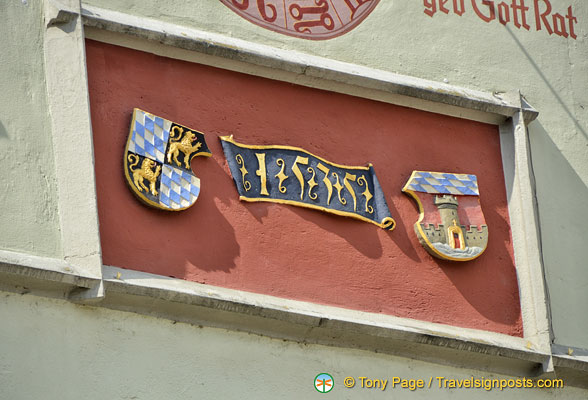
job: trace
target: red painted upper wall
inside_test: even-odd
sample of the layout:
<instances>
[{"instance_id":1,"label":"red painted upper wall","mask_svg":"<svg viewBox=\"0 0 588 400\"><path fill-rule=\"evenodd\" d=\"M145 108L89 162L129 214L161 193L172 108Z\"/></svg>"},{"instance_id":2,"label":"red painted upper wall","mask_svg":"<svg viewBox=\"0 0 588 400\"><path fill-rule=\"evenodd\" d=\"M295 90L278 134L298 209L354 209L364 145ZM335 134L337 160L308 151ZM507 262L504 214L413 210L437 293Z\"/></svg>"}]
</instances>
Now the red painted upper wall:
<instances>
[{"instance_id":1,"label":"red painted upper wall","mask_svg":"<svg viewBox=\"0 0 588 400\"><path fill-rule=\"evenodd\" d=\"M323 304L522 336L521 318L497 126L489 125L194 64L87 40L87 57L95 153L100 229L104 263L214 285ZM351 165L373 163L397 226L391 233L364 222L297 207L267 203L246 203L240 202L217 136L232 134L244 144L275 144L296 146L337 163ZM134 106L205 133L214 157L193 159L193 169L201 181L201 196L191 209L177 213L149 209L138 202L126 186L122 167L125 147ZM481 203L490 231L487 251L475 261L455 263L434 259L421 247L412 228L419 215L415 203L400 191L414 169L477 174L479 182Z\"/></svg>"}]
</instances>

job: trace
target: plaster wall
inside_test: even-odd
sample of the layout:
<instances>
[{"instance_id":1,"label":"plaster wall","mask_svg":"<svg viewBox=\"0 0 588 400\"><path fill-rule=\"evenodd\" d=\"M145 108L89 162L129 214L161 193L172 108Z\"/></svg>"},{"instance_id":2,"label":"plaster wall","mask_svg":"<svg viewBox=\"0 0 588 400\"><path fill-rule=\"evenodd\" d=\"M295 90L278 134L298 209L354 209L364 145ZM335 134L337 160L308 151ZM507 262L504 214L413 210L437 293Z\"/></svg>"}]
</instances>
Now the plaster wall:
<instances>
[{"instance_id":1,"label":"plaster wall","mask_svg":"<svg viewBox=\"0 0 588 400\"><path fill-rule=\"evenodd\" d=\"M523 331L513 256L498 131L496 126L391 105L180 61L89 40L86 44L95 154L98 207L104 264L273 296L521 336ZM373 164L392 215L398 220L396 229L391 233L367 223L311 210L266 203L240 202L218 136L230 134L245 144L278 144L295 146L345 165ZM195 207L177 214L152 210L136 201L120 170L133 106L147 110L204 132L212 157L192 159L193 170L201 180L201 191ZM414 201L400 191L414 169L421 170L433 165L442 171L485 175L480 184L483 195L472 199L477 208L481 204L493 231L486 255L469 263L468 268L434 259L422 248L413 232L418 213ZM267 185L277 185L275 163L267 161ZM471 148L485 148L484 157L467 151ZM251 175L258 163L244 163ZM322 172L317 171L315 179L322 184ZM430 143L437 143L436 147L422 151ZM285 171L292 176L290 160ZM439 214L434 205L429 214ZM254 174L246 178L255 183Z\"/></svg>"},{"instance_id":2,"label":"plaster wall","mask_svg":"<svg viewBox=\"0 0 588 400\"><path fill-rule=\"evenodd\" d=\"M588 319L583 306L588 303L588 272L582 252L585 228L588 223L588 118L585 108L588 103L588 49L587 38L588 7L580 0L550 1L554 13L565 15L570 5L578 22L574 25L577 38L550 35L544 26L538 31L533 6L539 6L542 13L546 10L542 1L527 1L529 30L516 28L513 20L505 25L496 20L486 23L472 10L475 3L488 16L488 7L483 8L480 1L465 1L466 12L460 16L453 12L445 13L438 11L432 17L426 15L423 1L381 1L371 14L355 29L342 36L326 41L311 41L284 36L248 22L216 0L193 2L170 1L163 4L155 0L89 0L84 3L256 42L390 71L490 92L501 92L520 89L530 104L540 111L540 117L529 126L530 145L536 182L543 256L551 306L555 341L560 344L588 348Z\"/></svg>"},{"instance_id":3,"label":"plaster wall","mask_svg":"<svg viewBox=\"0 0 588 400\"><path fill-rule=\"evenodd\" d=\"M53 151L46 93L45 76L43 57L43 33L42 2L35 1L27 2L10 0L0 3L0 20L10 22L0 24L0 129L0 169L2 173L0 180L0 249L10 250L51 257L59 257L61 249Z\"/></svg>"},{"instance_id":4,"label":"plaster wall","mask_svg":"<svg viewBox=\"0 0 588 400\"><path fill-rule=\"evenodd\" d=\"M77 305L64 301L0 291L0 391L0 398L19 399L130 398L151 399L174 398L303 398L319 396L311 386L314 375L324 371L332 373L339 384L346 375L380 378L395 376L419 378L442 375L453 378L481 377L480 372L446 367L369 352L295 343L248 334L195 326L135 314ZM9 23L0 25L0 165L3 177L0 182L0 248L52 257L61 257L54 164L43 64L43 20L40 1L7 0L0 3L0 19ZM532 104L561 116L560 125L556 117L532 125L534 157L542 162L535 172L546 182L538 205L552 213L542 219L543 224L552 222L566 226L566 230L543 233L559 240L547 245L558 274L552 276L560 286L557 320L560 342L581 343L586 327L580 308L586 302L579 291L564 302L571 287L580 289L584 285L578 249L586 216L575 211L581 203L568 193L585 195L586 171L580 153L585 150L577 136L586 131L586 117L577 115L586 100L577 100L585 90L586 52L585 48L573 50L572 83L563 85L575 95L574 107L563 111L544 84L532 91L529 86L524 93L535 93ZM195 22L199 28L231 35L233 30L246 39L333 57L371 65L370 58L388 60L377 67L433 79L442 79L443 75L430 60L418 60L417 53L403 55L411 61L394 61L399 54L384 54L367 44L387 42L400 24L407 23L400 31L408 36L410 23L402 16L392 26L390 15L414 2L381 2L388 14L378 16L388 36L377 30L365 32L363 24L350 33L359 36L338 38L345 42L325 42L321 45L280 36L247 23L215 1L176 2L113 2L109 5L122 11L137 14L158 10L153 16L186 25ZM484 396L502 398L585 398L585 391L569 387L563 390L543 390L482 392ZM465 390L442 390L433 394L427 391L409 393L419 398L439 397L472 398L472 392ZM455 71L447 74L452 83L485 88L484 84ZM348 398L381 398L382 392L355 389L338 392ZM485 37L471 38L476 43L492 47ZM405 50L416 44L408 43L390 43ZM471 67L477 64L465 54L462 61ZM576 261L574 275L569 272L568 260ZM561 139L569 126L570 144ZM430 39L416 47L431 49ZM485 82L492 82L498 75L495 70ZM552 39L545 34L536 44L537 49L545 38ZM185 7L194 7L198 13L188 13ZM483 372L483 377L492 378L496 375ZM427 52L437 61L439 54ZM525 72L524 66L517 66L516 71ZM421 17L421 8L412 15ZM555 55L548 47L544 54ZM571 114L579 124L571 123ZM458 35L448 30L442 34ZM550 66L547 71L561 71Z\"/></svg>"},{"instance_id":5,"label":"plaster wall","mask_svg":"<svg viewBox=\"0 0 588 400\"><path fill-rule=\"evenodd\" d=\"M531 397L535 399L585 399L585 391L577 388L479 391L431 388L412 392L388 386L384 392L378 389L345 388L342 383L346 376L363 376L384 379L396 376L417 379L442 376L452 379L479 378L510 378L489 373L449 367L364 351L303 344L214 328L202 327L130 313L77 305L60 300L0 291L0 320L13 322L0 324L0 397L13 400L44 399L183 399L187 398L230 399L254 398L259 399L309 399L324 396L313 389L313 378L321 372L329 372L335 378L334 398L361 399L378 399L401 395L416 399L437 398L470 399L474 393L476 398L517 399Z\"/></svg>"}]
</instances>

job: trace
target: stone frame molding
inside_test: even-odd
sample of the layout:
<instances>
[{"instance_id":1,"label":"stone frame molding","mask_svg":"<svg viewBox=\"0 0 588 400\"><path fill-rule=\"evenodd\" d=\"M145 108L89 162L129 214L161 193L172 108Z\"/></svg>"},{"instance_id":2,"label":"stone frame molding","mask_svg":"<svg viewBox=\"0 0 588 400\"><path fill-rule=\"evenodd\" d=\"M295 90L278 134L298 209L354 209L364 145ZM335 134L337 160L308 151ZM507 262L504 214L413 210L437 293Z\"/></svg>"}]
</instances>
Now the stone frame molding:
<instances>
[{"instance_id":1,"label":"stone frame molding","mask_svg":"<svg viewBox=\"0 0 588 400\"><path fill-rule=\"evenodd\" d=\"M552 349L548 300L546 296L532 167L529 154L528 126L539 114L519 92L487 93L276 48L81 4L75 0L45 0L45 68L59 197L59 207L64 257L58 260L0 250L0 273L3 290L18 291L24 285L43 294L171 319L261 334L295 341L365 349L453 365L528 375L553 374L556 367L571 368L588 376L588 356L555 355ZM497 125L499 129L524 332L523 338L483 331L313 304L206 285L102 265L98 224L93 150L85 58L84 37L169 57L263 77Z\"/></svg>"}]
</instances>

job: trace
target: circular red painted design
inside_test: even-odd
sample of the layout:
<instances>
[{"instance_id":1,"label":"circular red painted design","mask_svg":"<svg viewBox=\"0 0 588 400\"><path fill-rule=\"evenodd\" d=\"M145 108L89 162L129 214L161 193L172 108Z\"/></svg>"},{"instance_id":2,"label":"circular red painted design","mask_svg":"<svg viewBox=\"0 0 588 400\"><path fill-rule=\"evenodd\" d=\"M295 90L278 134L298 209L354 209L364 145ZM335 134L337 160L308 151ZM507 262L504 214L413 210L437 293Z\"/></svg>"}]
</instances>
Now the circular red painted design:
<instances>
[{"instance_id":1,"label":"circular red painted design","mask_svg":"<svg viewBox=\"0 0 588 400\"><path fill-rule=\"evenodd\" d=\"M276 32L305 39L322 40L333 38L341 35L354 28L365 19L376 6L380 0L219 0L224 4L238 14L253 23Z\"/></svg>"}]
</instances>

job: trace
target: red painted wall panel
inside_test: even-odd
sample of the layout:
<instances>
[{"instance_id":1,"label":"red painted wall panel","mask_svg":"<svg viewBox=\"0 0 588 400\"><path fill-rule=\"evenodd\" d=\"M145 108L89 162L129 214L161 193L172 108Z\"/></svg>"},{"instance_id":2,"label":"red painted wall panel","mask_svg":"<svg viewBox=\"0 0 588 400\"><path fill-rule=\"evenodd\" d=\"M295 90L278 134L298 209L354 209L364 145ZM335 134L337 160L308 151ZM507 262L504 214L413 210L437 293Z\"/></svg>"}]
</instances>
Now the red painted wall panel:
<instances>
[{"instance_id":1,"label":"red painted wall panel","mask_svg":"<svg viewBox=\"0 0 588 400\"><path fill-rule=\"evenodd\" d=\"M497 126L484 124L189 63L88 40L87 57L95 154L100 229L104 263L208 284L305 301L522 336L522 326ZM397 226L391 233L368 223L297 207L266 203L240 203L217 136L231 134L245 144L275 144L297 146L336 163L355 165L373 163ZM122 162L133 107L137 107L206 133L213 158L195 158L192 168L201 180L201 196L191 209L178 213L152 210L139 203L125 185ZM412 228L419 215L415 203L400 191L414 169L477 174L479 181L481 202L490 232L487 251L478 259L464 264L435 260L420 246Z\"/></svg>"}]
</instances>

